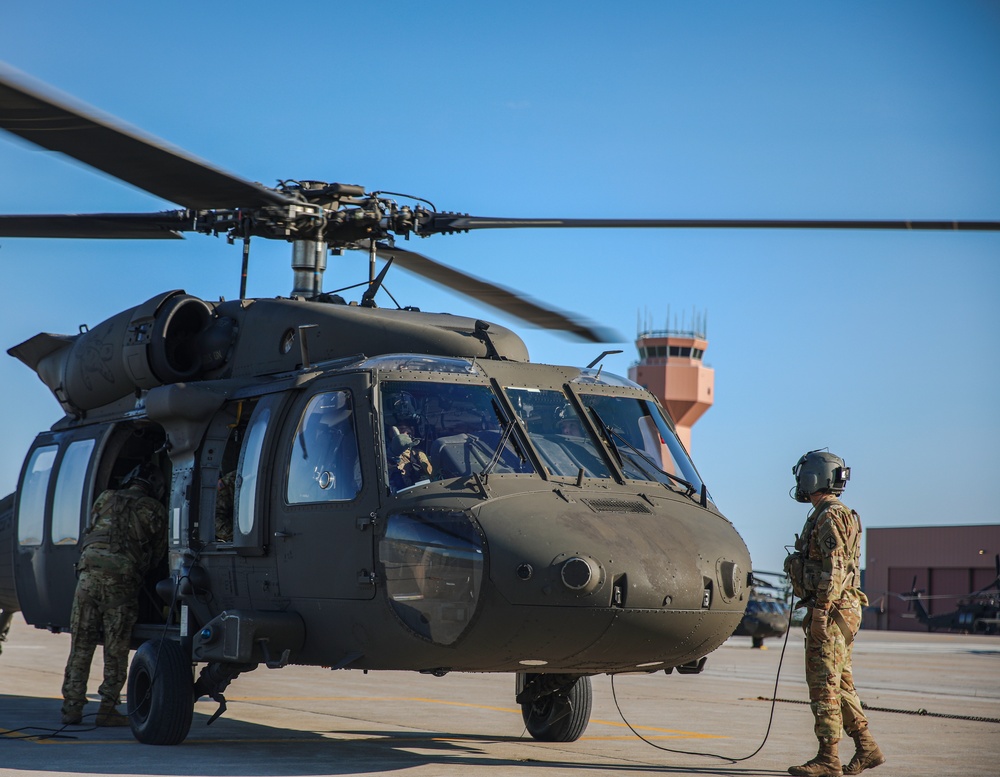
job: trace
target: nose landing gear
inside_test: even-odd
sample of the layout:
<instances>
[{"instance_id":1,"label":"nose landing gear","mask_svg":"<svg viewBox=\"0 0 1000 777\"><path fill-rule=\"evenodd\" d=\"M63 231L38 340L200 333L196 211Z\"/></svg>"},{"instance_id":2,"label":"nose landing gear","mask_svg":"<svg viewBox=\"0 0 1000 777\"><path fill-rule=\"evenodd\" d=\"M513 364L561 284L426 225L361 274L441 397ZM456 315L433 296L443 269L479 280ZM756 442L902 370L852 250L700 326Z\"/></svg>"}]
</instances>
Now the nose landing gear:
<instances>
[{"instance_id":1,"label":"nose landing gear","mask_svg":"<svg viewBox=\"0 0 1000 777\"><path fill-rule=\"evenodd\" d=\"M516 680L517 702L521 705L522 715L526 728L535 740L550 742L570 742L579 739L588 725L592 706L592 687L590 677L562 674L519 673Z\"/></svg>"}]
</instances>

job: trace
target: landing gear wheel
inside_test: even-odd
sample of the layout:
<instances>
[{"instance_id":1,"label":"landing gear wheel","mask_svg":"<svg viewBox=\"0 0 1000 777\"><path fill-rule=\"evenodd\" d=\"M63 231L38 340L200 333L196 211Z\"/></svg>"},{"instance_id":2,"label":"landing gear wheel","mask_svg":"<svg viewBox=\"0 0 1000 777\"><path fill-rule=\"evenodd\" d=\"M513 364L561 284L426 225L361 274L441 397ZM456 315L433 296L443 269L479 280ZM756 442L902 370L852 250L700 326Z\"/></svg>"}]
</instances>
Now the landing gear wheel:
<instances>
[{"instance_id":1,"label":"landing gear wheel","mask_svg":"<svg viewBox=\"0 0 1000 777\"><path fill-rule=\"evenodd\" d=\"M754 636L752 639L752 647L758 649L763 648L764 644L764 637L758 637Z\"/></svg>"},{"instance_id":2,"label":"landing gear wheel","mask_svg":"<svg viewBox=\"0 0 1000 777\"><path fill-rule=\"evenodd\" d=\"M192 666L179 644L170 640L153 640L143 643L136 652L129 669L127 687L127 710L133 734L137 740L145 744L160 745L177 745L185 739L191 727L194 703Z\"/></svg>"},{"instance_id":3,"label":"landing gear wheel","mask_svg":"<svg viewBox=\"0 0 1000 777\"><path fill-rule=\"evenodd\" d=\"M592 705L592 688L590 676L579 677L572 685L559 691L541 696L533 701L521 703L522 716L526 729L535 740L550 742L570 742L578 740L588 726ZM517 675L516 689L519 694L537 675L526 673Z\"/></svg>"}]
</instances>

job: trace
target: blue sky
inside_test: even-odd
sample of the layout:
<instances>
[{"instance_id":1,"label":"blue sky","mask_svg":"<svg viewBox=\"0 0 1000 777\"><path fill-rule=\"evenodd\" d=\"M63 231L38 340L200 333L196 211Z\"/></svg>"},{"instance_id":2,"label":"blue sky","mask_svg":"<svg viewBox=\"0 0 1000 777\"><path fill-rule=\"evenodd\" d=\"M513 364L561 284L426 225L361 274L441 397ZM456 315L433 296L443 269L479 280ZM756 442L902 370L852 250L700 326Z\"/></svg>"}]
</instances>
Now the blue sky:
<instances>
[{"instance_id":1,"label":"blue sky","mask_svg":"<svg viewBox=\"0 0 1000 777\"><path fill-rule=\"evenodd\" d=\"M488 216L783 218L1000 219L1000 4L995 2L691 3L459 3L299 4L281 11L274 3L95 3L9 0L0 29L0 60L236 174L271 185L284 178L335 180L426 197L440 208ZM667 312L708 314L708 363L716 369L716 404L693 428L693 457L718 502L744 536L758 569L778 567L806 511L788 498L791 466L804 451L827 446L855 469L846 498L868 526L1000 522L990 485L998 470L1000 354L1000 234L925 233L500 230L422 240L411 248L617 329L626 339L605 367L623 375L633 360L637 315L666 326ZM240 250L220 240L195 235L181 244L0 240L0 339L5 349L41 331L72 333L172 287L210 299L237 296ZM154 211L175 206L13 138L0 138L0 213ZM0 358L0 493L10 491L32 436L59 418L58 405L30 371L5 355ZM391 272L386 285L401 303L489 318L520 330L535 361L585 365L601 350L521 325L402 273ZM250 295L288 295L291 285L287 246L256 241L251 256ZM331 259L327 289L364 279L366 259Z\"/></svg>"}]
</instances>

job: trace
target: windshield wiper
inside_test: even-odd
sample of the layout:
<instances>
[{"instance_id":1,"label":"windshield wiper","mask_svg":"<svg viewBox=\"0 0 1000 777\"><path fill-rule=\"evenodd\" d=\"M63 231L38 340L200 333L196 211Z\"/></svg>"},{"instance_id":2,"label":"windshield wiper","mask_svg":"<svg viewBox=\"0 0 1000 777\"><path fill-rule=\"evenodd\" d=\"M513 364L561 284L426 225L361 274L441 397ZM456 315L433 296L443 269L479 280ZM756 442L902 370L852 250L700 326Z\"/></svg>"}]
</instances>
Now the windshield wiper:
<instances>
[{"instance_id":1,"label":"windshield wiper","mask_svg":"<svg viewBox=\"0 0 1000 777\"><path fill-rule=\"evenodd\" d=\"M504 428L492 457L480 474L484 480L488 478L492 470L499 462L506 445L513 431L513 423L507 423Z\"/></svg>"},{"instance_id":2,"label":"windshield wiper","mask_svg":"<svg viewBox=\"0 0 1000 777\"><path fill-rule=\"evenodd\" d=\"M489 475L499 462L505 449L507 442L511 439L515 424L513 419L507 417L506 412L497 412L499 409L497 403L493 401L494 410L504 427L496 448L491 459L480 474L486 480ZM520 447L515 437L514 440L514 447L521 463L526 462L526 457Z\"/></svg>"},{"instance_id":3,"label":"windshield wiper","mask_svg":"<svg viewBox=\"0 0 1000 777\"><path fill-rule=\"evenodd\" d=\"M603 420L595 408L589 406L587 409L590 413L603 437L614 455L617 462L620 468L624 469L624 464L621 453L613 439L610 428Z\"/></svg>"}]
</instances>

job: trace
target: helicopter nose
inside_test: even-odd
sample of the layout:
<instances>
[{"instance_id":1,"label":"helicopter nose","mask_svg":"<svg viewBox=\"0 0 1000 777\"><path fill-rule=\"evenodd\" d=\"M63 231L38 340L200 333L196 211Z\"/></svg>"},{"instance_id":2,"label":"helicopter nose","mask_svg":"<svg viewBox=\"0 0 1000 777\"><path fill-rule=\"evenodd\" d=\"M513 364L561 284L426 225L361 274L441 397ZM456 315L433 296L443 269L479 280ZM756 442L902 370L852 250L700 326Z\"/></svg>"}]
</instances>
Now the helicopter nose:
<instances>
[{"instance_id":1,"label":"helicopter nose","mask_svg":"<svg viewBox=\"0 0 1000 777\"><path fill-rule=\"evenodd\" d=\"M472 511L487 539L490 580L511 603L648 609L731 610L741 611L745 608L746 572L750 565L746 547L730 523L721 516L682 499L589 499L585 496L568 503L552 494L533 493L497 500Z\"/></svg>"},{"instance_id":2,"label":"helicopter nose","mask_svg":"<svg viewBox=\"0 0 1000 777\"><path fill-rule=\"evenodd\" d=\"M490 615L481 619L494 641L501 635L506 658L517 664L555 668L589 667L598 670L678 666L702 658L725 641L739 624L747 604L746 570L752 568L746 546L731 524L721 515L682 497L592 494L583 489L571 501L550 492L512 495L485 503L471 511L484 535L488 582L506 606L497 606L497 596L485 596Z\"/></svg>"},{"instance_id":3,"label":"helicopter nose","mask_svg":"<svg viewBox=\"0 0 1000 777\"><path fill-rule=\"evenodd\" d=\"M701 658L723 643L738 626L746 606L745 572L752 567L746 547L732 525L721 515L683 498L626 495L609 499L606 492L580 491L570 500L549 490L509 493L460 509L424 504L388 514L379 550L389 604L401 626L437 647L468 645L479 669L508 672L527 666L547 666L549 671L600 671L682 665Z\"/></svg>"}]
</instances>

